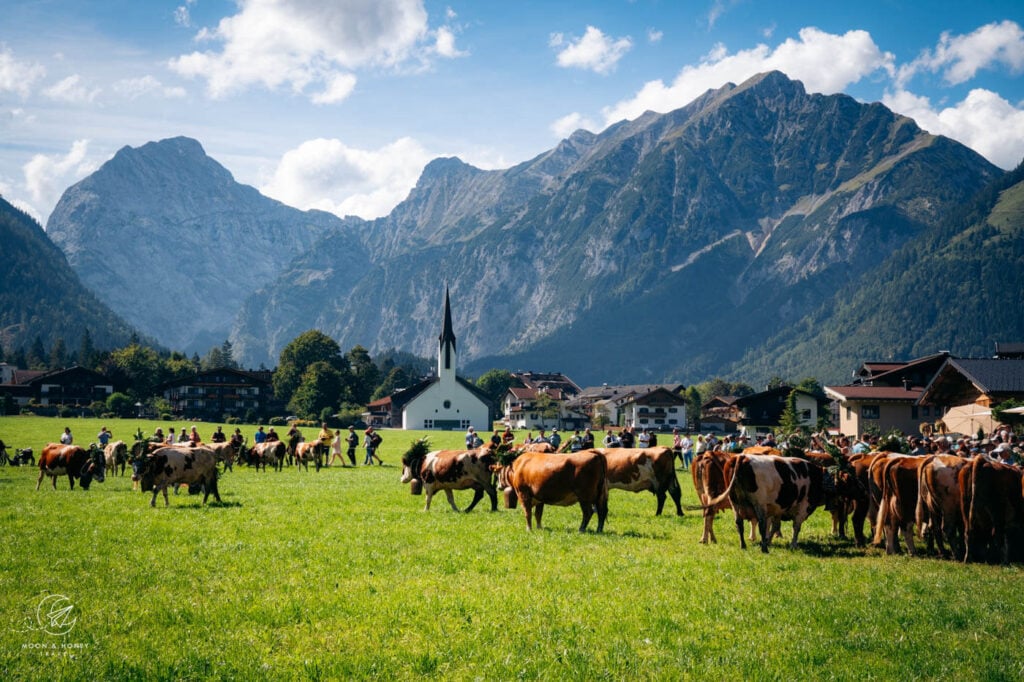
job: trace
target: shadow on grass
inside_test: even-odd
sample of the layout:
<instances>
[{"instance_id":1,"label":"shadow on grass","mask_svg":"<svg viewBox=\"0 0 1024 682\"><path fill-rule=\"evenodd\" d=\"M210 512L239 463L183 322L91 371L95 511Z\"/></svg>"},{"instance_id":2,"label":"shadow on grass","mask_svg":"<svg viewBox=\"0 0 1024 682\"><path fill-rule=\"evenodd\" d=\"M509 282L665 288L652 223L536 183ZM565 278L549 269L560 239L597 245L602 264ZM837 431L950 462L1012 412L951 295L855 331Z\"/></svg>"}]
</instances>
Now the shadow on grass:
<instances>
[{"instance_id":1,"label":"shadow on grass","mask_svg":"<svg viewBox=\"0 0 1024 682\"><path fill-rule=\"evenodd\" d=\"M205 505L200 501L178 505L172 504L169 508L179 510L192 510L201 509L205 507L214 508L240 508L244 505L238 501L221 501L223 502L210 501Z\"/></svg>"},{"instance_id":2,"label":"shadow on grass","mask_svg":"<svg viewBox=\"0 0 1024 682\"><path fill-rule=\"evenodd\" d=\"M851 559L864 557L866 553L865 548L858 548L854 543L841 540L832 540L800 539L795 551L812 557L845 558ZM776 538L776 544L772 544L772 550L779 549L789 550L788 539L783 546Z\"/></svg>"}]
</instances>

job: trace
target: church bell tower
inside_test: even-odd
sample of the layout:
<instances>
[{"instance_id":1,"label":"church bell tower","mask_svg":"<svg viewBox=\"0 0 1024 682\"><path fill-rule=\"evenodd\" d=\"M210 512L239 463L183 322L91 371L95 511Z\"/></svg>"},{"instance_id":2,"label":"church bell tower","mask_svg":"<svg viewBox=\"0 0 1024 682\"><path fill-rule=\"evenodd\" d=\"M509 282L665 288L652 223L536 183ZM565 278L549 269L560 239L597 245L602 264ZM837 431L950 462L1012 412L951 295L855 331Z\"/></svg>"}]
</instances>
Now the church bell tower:
<instances>
[{"instance_id":1,"label":"church bell tower","mask_svg":"<svg viewBox=\"0 0 1024 682\"><path fill-rule=\"evenodd\" d=\"M452 325L449 291L446 286L442 331L439 337L438 364L438 376L443 383L455 381L456 373L456 341Z\"/></svg>"}]
</instances>

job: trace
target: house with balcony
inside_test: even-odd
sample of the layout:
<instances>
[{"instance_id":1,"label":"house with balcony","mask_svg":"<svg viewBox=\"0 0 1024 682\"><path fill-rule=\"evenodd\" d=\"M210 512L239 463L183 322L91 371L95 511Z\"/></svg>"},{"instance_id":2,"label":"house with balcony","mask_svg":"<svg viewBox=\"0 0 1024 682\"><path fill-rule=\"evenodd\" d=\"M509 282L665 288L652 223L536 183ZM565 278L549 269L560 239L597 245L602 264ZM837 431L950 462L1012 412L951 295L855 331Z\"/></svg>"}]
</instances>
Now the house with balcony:
<instances>
[{"instance_id":1,"label":"house with balcony","mask_svg":"<svg viewBox=\"0 0 1024 682\"><path fill-rule=\"evenodd\" d=\"M18 407L23 407L33 402L45 408L71 407L86 408L96 401L105 401L114 391L113 381L101 373L77 365L70 367L47 371L20 370L6 364L0 371L4 381L0 386L0 396L10 396Z\"/></svg>"},{"instance_id":2,"label":"house with balcony","mask_svg":"<svg viewBox=\"0 0 1024 682\"><path fill-rule=\"evenodd\" d=\"M822 396L786 385L782 385L764 391L736 398L732 404L733 413L737 416L737 430L753 440L759 434L766 434L779 428L782 416L786 409L790 394L795 391L796 412L800 425L812 430L817 427L819 417L829 409L829 400Z\"/></svg>"},{"instance_id":3,"label":"house with balcony","mask_svg":"<svg viewBox=\"0 0 1024 682\"><path fill-rule=\"evenodd\" d=\"M261 417L267 416L274 410L279 410L283 407L275 403L271 379L272 375L270 371L252 372L228 368L219 368L201 372L165 383L157 387L157 393L169 402L175 415L212 421L219 421L230 416L243 417L251 410Z\"/></svg>"},{"instance_id":4,"label":"house with balcony","mask_svg":"<svg viewBox=\"0 0 1024 682\"><path fill-rule=\"evenodd\" d=\"M679 384L614 385L604 384L599 386L585 388L568 403L567 407L587 417L592 425L601 423L619 426L630 424L642 428L646 426L632 420L640 418L640 408L645 407L649 410L657 410L656 404L663 403L663 413L656 417L651 413L642 417L648 420L647 428L659 427L663 424L653 424L656 419L675 420L681 428L686 426L685 401L682 396L686 386ZM668 405L662 395L652 396L648 402L645 397L662 390L678 397L681 405ZM677 412L669 413L668 407L675 407Z\"/></svg>"}]
</instances>

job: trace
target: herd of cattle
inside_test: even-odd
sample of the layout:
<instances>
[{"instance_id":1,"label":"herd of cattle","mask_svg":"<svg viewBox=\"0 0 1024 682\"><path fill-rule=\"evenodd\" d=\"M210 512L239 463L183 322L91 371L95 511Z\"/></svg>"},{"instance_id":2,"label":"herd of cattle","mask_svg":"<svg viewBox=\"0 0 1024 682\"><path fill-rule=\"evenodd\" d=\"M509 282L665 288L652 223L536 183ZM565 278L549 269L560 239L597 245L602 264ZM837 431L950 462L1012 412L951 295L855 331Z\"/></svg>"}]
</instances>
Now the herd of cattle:
<instances>
[{"instance_id":1,"label":"herd of cattle","mask_svg":"<svg viewBox=\"0 0 1024 682\"><path fill-rule=\"evenodd\" d=\"M855 544L861 548L868 544L863 521L871 522L871 544L885 546L887 554L898 553L901 535L910 555L916 555L915 533L942 556L970 560L1024 561L1024 483L1020 469L980 457L965 459L948 455L915 456L884 452L846 456L810 451L791 458L777 450L756 446L737 453L714 451L700 455L690 468L704 519L701 543L716 542L713 525L716 512L732 507L741 547L745 549L744 521L750 521L750 541L759 535L761 550L767 554L772 538L781 535L781 521L793 521L791 548L796 548L802 523L820 506L832 513L832 532L845 540L851 515ZM604 529L610 489L653 493L657 499L656 515L662 514L666 495L672 495L678 516L683 514L673 452L667 447L594 449L564 454L523 449L507 454L494 453L486 446L477 450L441 450L430 452L415 445L403 458L402 483L411 483L413 493L425 492L427 511L433 495L443 490L452 508L457 510L451 491L473 489L474 497L466 511L471 511L486 493L496 510L498 488L505 494L506 506L523 505L528 529L540 528L544 505L568 506L579 504L582 514L581 533L596 513L598 532Z\"/></svg>"},{"instance_id":2,"label":"herd of cattle","mask_svg":"<svg viewBox=\"0 0 1024 682\"><path fill-rule=\"evenodd\" d=\"M781 521L792 521L791 547L796 548L802 523L820 506L831 512L833 533L845 540L850 519L856 546L865 547L869 541L864 528L866 518L870 523L870 543L898 553L901 537L910 556L918 554L915 537L926 541L928 551L965 560L1024 561L1024 481L1021 470L980 456L969 459L943 454L915 456L883 452L845 456L809 451L798 457L785 457L777 450L757 446L736 454L713 450L697 457L690 468L704 521L701 543L716 542L713 523L718 511L732 508L741 547L746 548L745 522L750 521L749 540L760 538L761 551L767 552L773 538L781 535ZM508 451L493 451L488 445L474 450L428 450L425 441L418 441L403 457L402 483L411 483L413 493L425 492L427 511L435 494L443 490L452 509L457 510L453 490L473 490L474 496L466 511L471 511L486 494L494 511L500 489L508 507L523 506L528 530L541 525L545 505L581 507L581 533L596 513L598 533L603 530L608 511L608 493L612 489L655 494L657 516L662 514L667 496L671 496L678 516L684 515L673 450L666 447L593 449L564 454L552 453L548 444L535 444ZM119 440L103 448L49 443L41 452L36 490L49 475L55 490L58 477L67 476L72 490L77 480L83 489L131 465L133 484L152 494L152 507L161 491L168 506L168 487L186 485L219 501L218 464L229 470L239 453L237 444L166 445L139 440L131 447ZM319 462L319 454L305 443L288 444L275 440L244 452L246 461L259 471L269 464L278 470L288 457L297 467Z\"/></svg>"}]
</instances>

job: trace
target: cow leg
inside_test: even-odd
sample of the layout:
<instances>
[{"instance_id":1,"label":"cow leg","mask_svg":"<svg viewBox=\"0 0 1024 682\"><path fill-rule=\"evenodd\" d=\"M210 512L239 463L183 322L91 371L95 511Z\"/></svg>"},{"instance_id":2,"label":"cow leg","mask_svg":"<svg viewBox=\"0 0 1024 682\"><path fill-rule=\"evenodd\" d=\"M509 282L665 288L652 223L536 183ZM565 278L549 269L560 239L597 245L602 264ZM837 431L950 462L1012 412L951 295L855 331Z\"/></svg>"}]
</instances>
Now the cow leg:
<instances>
[{"instance_id":1,"label":"cow leg","mask_svg":"<svg viewBox=\"0 0 1024 682\"><path fill-rule=\"evenodd\" d=\"M165 498L165 507L169 507L169 501L167 489L168 486L164 485L162 489L164 498Z\"/></svg>"},{"instance_id":2,"label":"cow leg","mask_svg":"<svg viewBox=\"0 0 1024 682\"><path fill-rule=\"evenodd\" d=\"M673 470L672 480L671 480L669 485L668 492L674 502L677 509L677 516L683 516L684 514L681 504L681 488Z\"/></svg>"},{"instance_id":3,"label":"cow leg","mask_svg":"<svg viewBox=\"0 0 1024 682\"><path fill-rule=\"evenodd\" d=\"M580 533L584 533L594 512L593 504L585 502L581 500L579 504L582 511L582 521L579 530Z\"/></svg>"},{"instance_id":4,"label":"cow leg","mask_svg":"<svg viewBox=\"0 0 1024 682\"><path fill-rule=\"evenodd\" d=\"M793 523L793 533L792 540L790 544L790 549L795 550L797 546L798 537L802 523L802 521L799 517L795 517Z\"/></svg>"},{"instance_id":5,"label":"cow leg","mask_svg":"<svg viewBox=\"0 0 1024 682\"><path fill-rule=\"evenodd\" d=\"M40 489L41 483L45 475L45 469L40 468L40 471L39 476L37 480L37 485L36 490L38 491Z\"/></svg>"},{"instance_id":6,"label":"cow leg","mask_svg":"<svg viewBox=\"0 0 1024 682\"><path fill-rule=\"evenodd\" d=\"M761 551L764 553L768 553L768 546L771 540L771 529L769 526L767 515L765 510L759 507L755 506L755 512L757 519L758 528L761 535Z\"/></svg>"},{"instance_id":7,"label":"cow leg","mask_svg":"<svg viewBox=\"0 0 1024 682\"><path fill-rule=\"evenodd\" d=\"M700 540L701 544L716 543L717 545L717 541L714 535L713 524L715 513L712 509L706 509L703 514L704 522L703 534Z\"/></svg>"},{"instance_id":8,"label":"cow leg","mask_svg":"<svg viewBox=\"0 0 1024 682\"><path fill-rule=\"evenodd\" d=\"M533 502L532 498L528 493L524 493L517 491L517 495L522 506L526 517L528 531L532 531L532 516Z\"/></svg>"},{"instance_id":9,"label":"cow leg","mask_svg":"<svg viewBox=\"0 0 1024 682\"><path fill-rule=\"evenodd\" d=\"M666 491L662 490L658 490L652 491L655 495L657 500L656 516L660 516L662 514L666 498Z\"/></svg>"},{"instance_id":10,"label":"cow leg","mask_svg":"<svg viewBox=\"0 0 1024 682\"><path fill-rule=\"evenodd\" d=\"M425 490L425 506L424 511L429 511L431 503L432 498L435 492L432 486L424 486Z\"/></svg>"},{"instance_id":11,"label":"cow leg","mask_svg":"<svg viewBox=\"0 0 1024 682\"><path fill-rule=\"evenodd\" d=\"M472 511L472 510L483 497L484 493L483 488L474 488L474 495L473 499L464 512L468 513ZM496 503L496 496L495 501Z\"/></svg>"},{"instance_id":12,"label":"cow leg","mask_svg":"<svg viewBox=\"0 0 1024 682\"><path fill-rule=\"evenodd\" d=\"M746 541L744 535L744 522L742 517L737 511L735 514L735 524L740 538L741 544L741 549L746 549Z\"/></svg>"},{"instance_id":13,"label":"cow leg","mask_svg":"<svg viewBox=\"0 0 1024 682\"><path fill-rule=\"evenodd\" d=\"M542 517L544 509L544 503L537 503L535 506L535 513L536 525L538 529L542 529Z\"/></svg>"},{"instance_id":14,"label":"cow leg","mask_svg":"<svg viewBox=\"0 0 1024 682\"><path fill-rule=\"evenodd\" d=\"M493 484L489 484L485 489L485 490L488 495L491 502L491 512L497 511L498 505L496 490Z\"/></svg>"},{"instance_id":15,"label":"cow leg","mask_svg":"<svg viewBox=\"0 0 1024 682\"><path fill-rule=\"evenodd\" d=\"M450 489L445 489L445 494L448 502L453 511L458 512L460 511L457 506L454 499L453 491Z\"/></svg>"},{"instance_id":16,"label":"cow leg","mask_svg":"<svg viewBox=\"0 0 1024 682\"><path fill-rule=\"evenodd\" d=\"M907 522L901 528L910 556L916 556L916 551L913 528L913 522Z\"/></svg>"},{"instance_id":17,"label":"cow leg","mask_svg":"<svg viewBox=\"0 0 1024 682\"><path fill-rule=\"evenodd\" d=\"M603 528L608 512L608 499L607 488L599 498L595 506L596 511L598 518L597 532L599 533L603 532Z\"/></svg>"},{"instance_id":18,"label":"cow leg","mask_svg":"<svg viewBox=\"0 0 1024 682\"><path fill-rule=\"evenodd\" d=\"M69 471L67 475L68 476L70 489L73 490L74 488L74 480L75 482L74 474ZM54 487L56 490L56 479L54 479Z\"/></svg>"}]
</instances>

